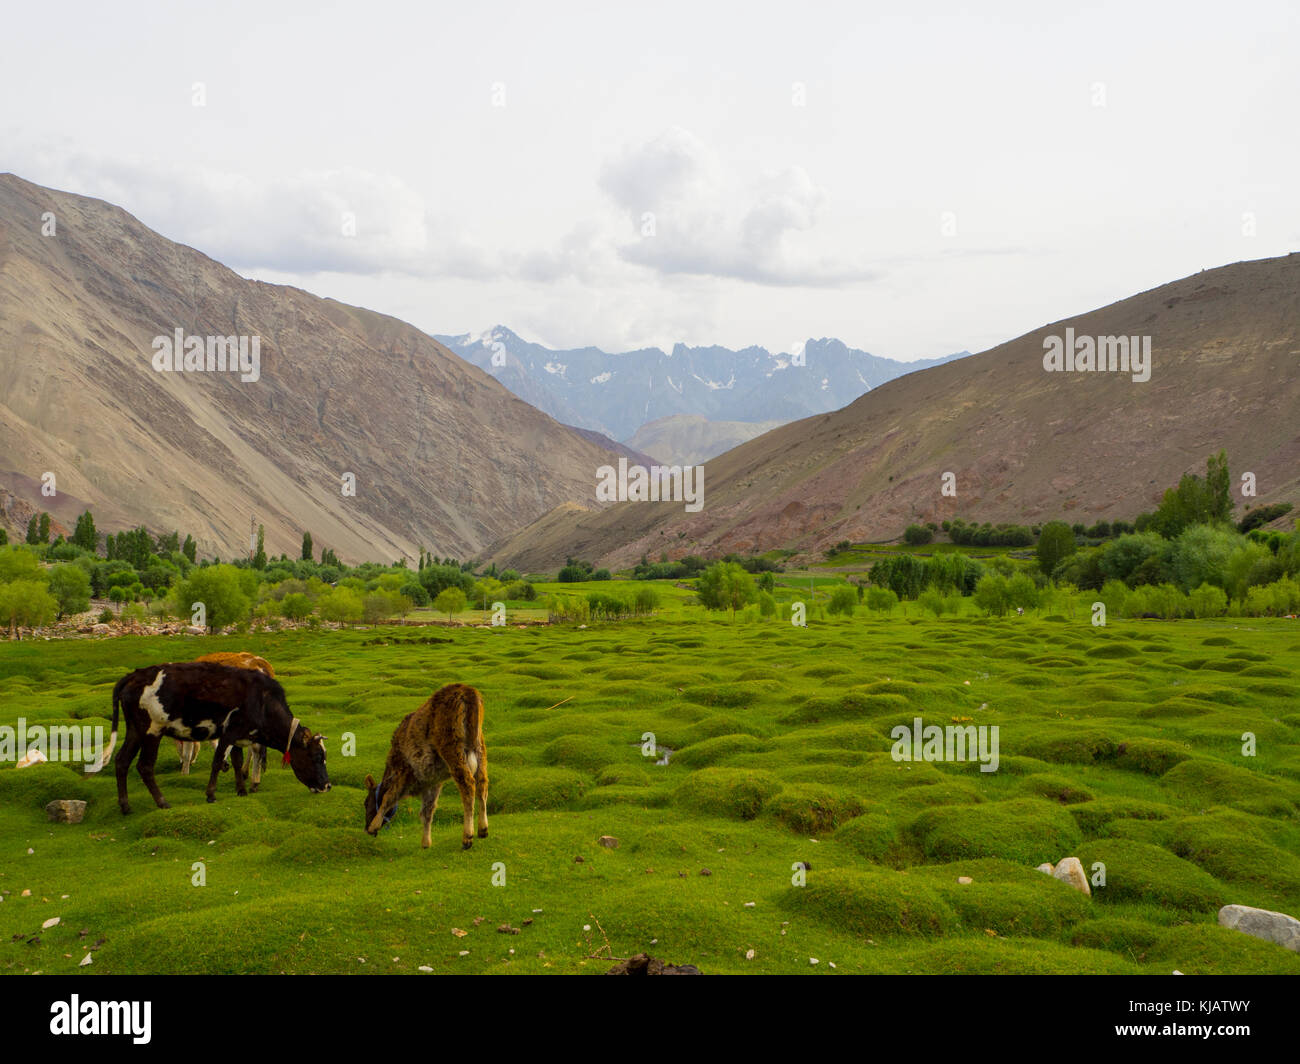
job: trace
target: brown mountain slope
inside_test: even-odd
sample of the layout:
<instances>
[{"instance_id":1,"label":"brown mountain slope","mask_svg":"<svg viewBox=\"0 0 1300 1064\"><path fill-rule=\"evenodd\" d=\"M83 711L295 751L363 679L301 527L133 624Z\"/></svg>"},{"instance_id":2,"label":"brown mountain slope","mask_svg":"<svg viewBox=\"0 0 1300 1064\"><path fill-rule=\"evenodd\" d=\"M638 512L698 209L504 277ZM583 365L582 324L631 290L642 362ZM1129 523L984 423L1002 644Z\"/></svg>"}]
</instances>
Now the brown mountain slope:
<instances>
[{"instance_id":1,"label":"brown mountain slope","mask_svg":"<svg viewBox=\"0 0 1300 1064\"><path fill-rule=\"evenodd\" d=\"M789 548L818 551L839 540L869 541L896 538L910 522L958 517L978 522L1125 519L1153 506L1184 471L1203 473L1206 455L1225 447L1234 474L1256 473L1259 502L1294 499L1300 486L1300 254L1213 269L1027 334L981 354L895 379L836 412L785 425L705 464L704 508L691 515L680 504L628 502L599 511L554 514L493 546L490 555L500 561L537 570L572 554L606 565L625 565L647 552L652 556ZM1150 335L1153 355L1150 380L1138 384L1129 373L1045 372L1043 337L1063 334L1067 326L1081 335ZM956 498L940 495L944 472L956 474Z\"/></svg>"},{"instance_id":2,"label":"brown mountain slope","mask_svg":"<svg viewBox=\"0 0 1300 1064\"><path fill-rule=\"evenodd\" d=\"M247 551L250 514L266 526L268 553L297 555L303 530L348 561L414 556L418 547L464 557L566 501L593 500L595 469L612 458L609 452L512 396L493 379L404 322L293 289L247 280L189 247L169 242L112 204L41 187L0 174L0 486L71 527L82 507L91 506L102 529L142 522L155 531L192 532L202 551L229 557ZM152 368L153 338L179 328L187 335L260 335L261 379L246 384L230 373L159 373ZM55 472L58 496L40 496L40 477ZM341 493L343 473L356 476L355 497ZM56 234L41 235L44 212L55 214Z\"/></svg>"}]
</instances>

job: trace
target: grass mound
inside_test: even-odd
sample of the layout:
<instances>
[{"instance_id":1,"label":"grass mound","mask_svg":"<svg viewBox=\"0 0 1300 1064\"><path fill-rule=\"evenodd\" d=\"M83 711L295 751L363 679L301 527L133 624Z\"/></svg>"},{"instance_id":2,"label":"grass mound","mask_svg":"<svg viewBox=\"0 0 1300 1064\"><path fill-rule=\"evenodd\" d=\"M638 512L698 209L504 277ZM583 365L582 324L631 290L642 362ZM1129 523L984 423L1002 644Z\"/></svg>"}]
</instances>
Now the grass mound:
<instances>
[{"instance_id":1,"label":"grass mound","mask_svg":"<svg viewBox=\"0 0 1300 1064\"><path fill-rule=\"evenodd\" d=\"M1100 839L1083 843L1077 854L1090 878L1095 874L1094 864L1099 862L1105 865L1105 885L1093 886L1094 897L1102 902L1133 901L1152 903L1163 907L1194 911L1214 911L1226 903L1222 885L1195 865L1159 847L1128 839Z\"/></svg>"},{"instance_id":2,"label":"grass mound","mask_svg":"<svg viewBox=\"0 0 1300 1064\"><path fill-rule=\"evenodd\" d=\"M1068 855L1083 838L1078 826L1068 812L1041 800L1025 798L986 803L975 807L947 806L931 809L921 814L911 826L926 855L941 861L978 857L998 857L1033 866L1046 861L1055 862Z\"/></svg>"},{"instance_id":3,"label":"grass mound","mask_svg":"<svg viewBox=\"0 0 1300 1064\"><path fill-rule=\"evenodd\" d=\"M712 767L695 771L674 791L674 801L680 805L706 815L742 820L753 820L759 815L765 803L782 790L782 781L769 773L728 768Z\"/></svg>"}]
</instances>

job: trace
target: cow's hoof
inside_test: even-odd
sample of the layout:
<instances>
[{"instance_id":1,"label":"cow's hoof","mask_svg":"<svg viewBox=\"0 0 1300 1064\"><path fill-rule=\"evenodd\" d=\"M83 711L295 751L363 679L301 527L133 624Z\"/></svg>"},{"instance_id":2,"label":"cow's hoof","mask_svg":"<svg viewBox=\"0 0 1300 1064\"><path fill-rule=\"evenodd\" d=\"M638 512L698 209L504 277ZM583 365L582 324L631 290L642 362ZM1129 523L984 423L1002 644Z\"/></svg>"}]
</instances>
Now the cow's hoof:
<instances>
[{"instance_id":1,"label":"cow's hoof","mask_svg":"<svg viewBox=\"0 0 1300 1064\"><path fill-rule=\"evenodd\" d=\"M237 790L237 796L242 797L246 797L250 793L246 790Z\"/></svg>"},{"instance_id":2,"label":"cow's hoof","mask_svg":"<svg viewBox=\"0 0 1300 1064\"><path fill-rule=\"evenodd\" d=\"M462 843L462 850L469 850L472 846L472 839L468 838L465 838Z\"/></svg>"},{"instance_id":3,"label":"cow's hoof","mask_svg":"<svg viewBox=\"0 0 1300 1064\"><path fill-rule=\"evenodd\" d=\"M255 783L251 785L251 792L256 793L260 784Z\"/></svg>"},{"instance_id":4,"label":"cow's hoof","mask_svg":"<svg viewBox=\"0 0 1300 1064\"><path fill-rule=\"evenodd\" d=\"M209 794L206 798L207 803L211 804L216 802L215 796Z\"/></svg>"},{"instance_id":5,"label":"cow's hoof","mask_svg":"<svg viewBox=\"0 0 1300 1064\"><path fill-rule=\"evenodd\" d=\"M157 803L159 809L167 809L171 808L170 804L166 800L162 800Z\"/></svg>"},{"instance_id":6,"label":"cow's hoof","mask_svg":"<svg viewBox=\"0 0 1300 1064\"><path fill-rule=\"evenodd\" d=\"M122 815L128 815L132 812L128 804L122 804L120 808Z\"/></svg>"},{"instance_id":7,"label":"cow's hoof","mask_svg":"<svg viewBox=\"0 0 1300 1064\"><path fill-rule=\"evenodd\" d=\"M477 834L480 839L488 837L488 830L485 826L484 828L479 828Z\"/></svg>"}]
</instances>

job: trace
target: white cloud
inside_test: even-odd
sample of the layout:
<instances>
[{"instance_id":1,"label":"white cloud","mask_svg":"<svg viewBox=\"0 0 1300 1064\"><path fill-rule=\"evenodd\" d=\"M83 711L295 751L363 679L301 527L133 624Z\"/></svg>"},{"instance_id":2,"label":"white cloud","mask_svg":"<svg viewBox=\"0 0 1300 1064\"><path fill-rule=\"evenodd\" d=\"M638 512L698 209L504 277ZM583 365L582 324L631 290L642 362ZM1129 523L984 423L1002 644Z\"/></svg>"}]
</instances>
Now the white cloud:
<instances>
[{"instance_id":1,"label":"white cloud","mask_svg":"<svg viewBox=\"0 0 1300 1064\"><path fill-rule=\"evenodd\" d=\"M768 285L834 286L874 279L875 274L861 263L816 252L813 239L799 240L797 234L812 234L826 196L802 167L791 167L746 178L728 174L719 158L691 133L676 126L605 165L598 183L630 220L638 237L618 249L624 260L667 274L709 275Z\"/></svg>"}]
</instances>

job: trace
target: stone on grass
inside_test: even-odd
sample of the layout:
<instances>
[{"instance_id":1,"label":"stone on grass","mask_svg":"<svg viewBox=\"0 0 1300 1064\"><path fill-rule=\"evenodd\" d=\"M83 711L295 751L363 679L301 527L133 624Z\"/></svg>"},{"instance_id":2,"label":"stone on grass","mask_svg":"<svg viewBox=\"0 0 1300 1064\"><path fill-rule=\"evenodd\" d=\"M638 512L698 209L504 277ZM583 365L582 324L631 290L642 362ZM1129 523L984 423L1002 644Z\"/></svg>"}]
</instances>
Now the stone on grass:
<instances>
[{"instance_id":1,"label":"stone on grass","mask_svg":"<svg viewBox=\"0 0 1300 1064\"><path fill-rule=\"evenodd\" d=\"M619 848L619 841L616 837L605 835L599 838L598 843L600 846L609 849Z\"/></svg>"},{"instance_id":2,"label":"stone on grass","mask_svg":"<svg viewBox=\"0 0 1300 1064\"><path fill-rule=\"evenodd\" d=\"M1222 907L1218 914L1218 924L1275 943L1295 952L1300 952L1300 920L1283 913L1234 904Z\"/></svg>"},{"instance_id":3,"label":"stone on grass","mask_svg":"<svg viewBox=\"0 0 1300 1064\"><path fill-rule=\"evenodd\" d=\"M1044 873L1050 876L1054 874L1054 867L1050 862L1046 862L1037 866L1036 870Z\"/></svg>"},{"instance_id":4,"label":"stone on grass","mask_svg":"<svg viewBox=\"0 0 1300 1064\"><path fill-rule=\"evenodd\" d=\"M87 805L86 801L82 800L61 799L51 801L44 807L49 821L75 824L82 822Z\"/></svg>"},{"instance_id":5,"label":"stone on grass","mask_svg":"<svg viewBox=\"0 0 1300 1064\"><path fill-rule=\"evenodd\" d=\"M1066 883L1082 893L1091 896L1090 886L1082 865L1077 857L1067 857L1057 864L1053 873L1054 878Z\"/></svg>"}]
</instances>

